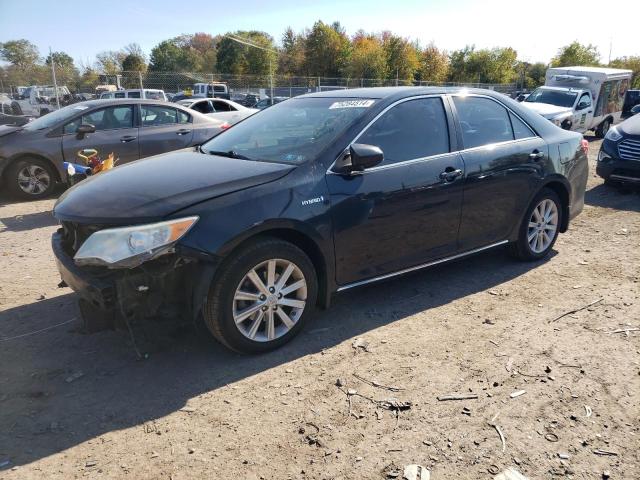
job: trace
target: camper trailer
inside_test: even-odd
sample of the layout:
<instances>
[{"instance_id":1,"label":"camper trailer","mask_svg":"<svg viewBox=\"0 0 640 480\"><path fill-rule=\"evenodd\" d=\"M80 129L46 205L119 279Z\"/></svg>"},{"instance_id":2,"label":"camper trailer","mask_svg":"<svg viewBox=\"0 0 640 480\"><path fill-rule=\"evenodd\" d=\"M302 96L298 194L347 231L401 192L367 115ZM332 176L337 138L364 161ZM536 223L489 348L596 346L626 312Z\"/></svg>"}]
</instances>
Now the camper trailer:
<instances>
[{"instance_id":1,"label":"camper trailer","mask_svg":"<svg viewBox=\"0 0 640 480\"><path fill-rule=\"evenodd\" d=\"M604 137L610 126L620 120L626 92L629 88L632 75L632 70L577 66L573 67L549 68L546 73L545 85L536 89L522 103L562 128L583 133L593 129L597 137Z\"/></svg>"}]
</instances>

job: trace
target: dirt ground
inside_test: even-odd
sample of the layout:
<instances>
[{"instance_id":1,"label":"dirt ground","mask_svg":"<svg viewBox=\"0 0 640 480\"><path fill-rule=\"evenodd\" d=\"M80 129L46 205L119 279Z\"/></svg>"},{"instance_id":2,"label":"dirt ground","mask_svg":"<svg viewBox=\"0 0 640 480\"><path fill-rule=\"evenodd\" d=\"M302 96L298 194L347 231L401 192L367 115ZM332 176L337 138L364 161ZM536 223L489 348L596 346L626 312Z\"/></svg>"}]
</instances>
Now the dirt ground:
<instances>
[{"instance_id":1,"label":"dirt ground","mask_svg":"<svg viewBox=\"0 0 640 480\"><path fill-rule=\"evenodd\" d=\"M49 213L55 200L22 203L0 200L0 479L128 478L133 479L381 479L398 475L397 469L416 462L430 469L432 480L489 478L510 465L531 479L555 478L600 479L607 470L612 479L640 479L640 331L615 332L640 325L640 192L620 192L604 185L594 172L599 142L591 138L591 170L584 211L559 239L550 260L532 264L515 262L502 249L336 296L331 310L320 312L307 330L284 348L263 356L238 356L188 330L176 336L144 360L138 360L126 333L80 334L76 299L70 290L56 288L59 281L48 241L56 226ZM390 397L412 405L397 413L383 407ZM477 399L438 401L438 395L477 393ZM552 321L560 315L598 301L593 306Z\"/></svg>"}]
</instances>

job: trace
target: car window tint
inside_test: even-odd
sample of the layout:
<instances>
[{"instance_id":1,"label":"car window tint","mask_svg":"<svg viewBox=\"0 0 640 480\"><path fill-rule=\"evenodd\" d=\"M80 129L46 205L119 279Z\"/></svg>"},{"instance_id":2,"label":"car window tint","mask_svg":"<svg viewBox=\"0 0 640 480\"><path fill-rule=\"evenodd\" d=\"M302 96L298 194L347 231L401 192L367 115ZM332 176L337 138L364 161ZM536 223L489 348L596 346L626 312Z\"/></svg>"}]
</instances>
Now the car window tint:
<instances>
[{"instance_id":1,"label":"car window tint","mask_svg":"<svg viewBox=\"0 0 640 480\"><path fill-rule=\"evenodd\" d=\"M426 98L406 101L392 108L384 114L358 138L357 143L373 145L380 147L384 154L384 164L388 164L430 156L449 152L449 136L447 122L442 100L438 98Z\"/></svg>"},{"instance_id":2,"label":"car window tint","mask_svg":"<svg viewBox=\"0 0 640 480\"><path fill-rule=\"evenodd\" d=\"M211 113L215 112L209 101L199 101L201 102L196 102L191 108L201 113L208 114L206 113Z\"/></svg>"},{"instance_id":3,"label":"car window tint","mask_svg":"<svg viewBox=\"0 0 640 480\"><path fill-rule=\"evenodd\" d=\"M472 148L495 143L513 140L514 137L507 110L496 102L487 98L468 96L454 96L453 99L458 115L463 137L464 148Z\"/></svg>"},{"instance_id":4,"label":"car window tint","mask_svg":"<svg viewBox=\"0 0 640 480\"><path fill-rule=\"evenodd\" d=\"M125 98L125 92L118 92L114 94L114 98Z\"/></svg>"},{"instance_id":5,"label":"car window tint","mask_svg":"<svg viewBox=\"0 0 640 480\"><path fill-rule=\"evenodd\" d=\"M515 139L521 139L528 138L536 136L531 129L521 120L510 112L509 113L514 133Z\"/></svg>"},{"instance_id":6,"label":"car window tint","mask_svg":"<svg viewBox=\"0 0 640 480\"><path fill-rule=\"evenodd\" d=\"M182 124L189 123L190 123L191 120L191 116L187 113L182 111L183 110L178 110L178 123Z\"/></svg>"},{"instance_id":7,"label":"car window tint","mask_svg":"<svg viewBox=\"0 0 640 480\"><path fill-rule=\"evenodd\" d=\"M230 106L226 103L221 101L213 101L213 106L216 112L222 112L235 110Z\"/></svg>"},{"instance_id":8,"label":"car window tint","mask_svg":"<svg viewBox=\"0 0 640 480\"><path fill-rule=\"evenodd\" d=\"M587 106L591 106L592 104L591 99L589 94L583 94L580 98L578 104L578 105L583 104L584 104Z\"/></svg>"},{"instance_id":9,"label":"car window tint","mask_svg":"<svg viewBox=\"0 0 640 480\"><path fill-rule=\"evenodd\" d=\"M140 92L129 92L128 95L129 98L139 98L141 97Z\"/></svg>"},{"instance_id":10,"label":"car window tint","mask_svg":"<svg viewBox=\"0 0 640 480\"><path fill-rule=\"evenodd\" d=\"M131 105L122 105L122 106L103 108L84 115L80 118L76 119L64 126L64 133L75 133L80 123L85 124L90 124L95 126L97 131L104 130L108 130L133 127L133 109Z\"/></svg>"},{"instance_id":11,"label":"car window tint","mask_svg":"<svg viewBox=\"0 0 640 480\"><path fill-rule=\"evenodd\" d=\"M152 105L142 105L142 122L143 126L154 126L175 124L178 123L177 118L177 110L174 108Z\"/></svg>"}]
</instances>

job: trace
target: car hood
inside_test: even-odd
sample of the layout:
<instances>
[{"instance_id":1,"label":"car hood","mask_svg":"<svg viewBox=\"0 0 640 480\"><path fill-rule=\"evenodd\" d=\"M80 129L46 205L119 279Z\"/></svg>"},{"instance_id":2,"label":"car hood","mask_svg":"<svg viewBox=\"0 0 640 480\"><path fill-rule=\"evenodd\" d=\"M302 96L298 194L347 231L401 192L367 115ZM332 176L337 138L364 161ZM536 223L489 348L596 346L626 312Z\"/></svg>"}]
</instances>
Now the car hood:
<instances>
[{"instance_id":1,"label":"car hood","mask_svg":"<svg viewBox=\"0 0 640 480\"><path fill-rule=\"evenodd\" d=\"M21 126L9 125L0 125L0 137L2 137L18 131L22 128Z\"/></svg>"},{"instance_id":2,"label":"car hood","mask_svg":"<svg viewBox=\"0 0 640 480\"><path fill-rule=\"evenodd\" d=\"M562 107L555 105L543 103L529 102L526 101L521 104L547 118L553 118L564 113L571 113L572 109L569 107Z\"/></svg>"},{"instance_id":3,"label":"car hood","mask_svg":"<svg viewBox=\"0 0 640 480\"><path fill-rule=\"evenodd\" d=\"M295 166L283 164L234 159L200 153L192 148L159 155L127 164L89 178L66 191L59 199L54 208L54 216L60 220L96 224L131 224L156 221L191 205L240 190L277 180L293 170Z\"/></svg>"}]
</instances>

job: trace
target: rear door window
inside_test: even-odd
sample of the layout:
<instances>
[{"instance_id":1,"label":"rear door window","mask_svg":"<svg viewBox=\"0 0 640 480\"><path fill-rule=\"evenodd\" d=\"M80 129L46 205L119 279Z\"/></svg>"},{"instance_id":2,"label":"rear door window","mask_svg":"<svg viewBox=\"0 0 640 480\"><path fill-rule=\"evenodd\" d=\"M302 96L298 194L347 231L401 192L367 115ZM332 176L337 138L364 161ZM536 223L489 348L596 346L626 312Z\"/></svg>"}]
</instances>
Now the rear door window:
<instances>
[{"instance_id":1,"label":"rear door window","mask_svg":"<svg viewBox=\"0 0 640 480\"><path fill-rule=\"evenodd\" d=\"M509 111L509 115L513 129L515 139L521 139L528 138L536 136L532 130L521 120Z\"/></svg>"},{"instance_id":2,"label":"rear door window","mask_svg":"<svg viewBox=\"0 0 640 480\"><path fill-rule=\"evenodd\" d=\"M177 112L175 108L153 105L142 105L142 125L145 127L154 126L169 125L178 123Z\"/></svg>"},{"instance_id":3,"label":"rear door window","mask_svg":"<svg viewBox=\"0 0 640 480\"><path fill-rule=\"evenodd\" d=\"M448 126L445 111L441 98L435 97L411 100L400 103L385 113L358 138L356 142L380 147L384 154L384 165L446 153L450 151Z\"/></svg>"},{"instance_id":4,"label":"rear door window","mask_svg":"<svg viewBox=\"0 0 640 480\"><path fill-rule=\"evenodd\" d=\"M235 111L235 108L234 108L225 102L220 101L215 99L212 103L214 108L216 112Z\"/></svg>"},{"instance_id":5,"label":"rear door window","mask_svg":"<svg viewBox=\"0 0 640 480\"><path fill-rule=\"evenodd\" d=\"M465 149L514 140L514 135L507 109L489 98L470 96L454 96L453 100L457 111Z\"/></svg>"}]
</instances>

